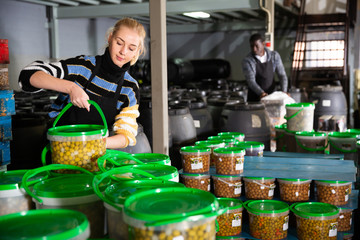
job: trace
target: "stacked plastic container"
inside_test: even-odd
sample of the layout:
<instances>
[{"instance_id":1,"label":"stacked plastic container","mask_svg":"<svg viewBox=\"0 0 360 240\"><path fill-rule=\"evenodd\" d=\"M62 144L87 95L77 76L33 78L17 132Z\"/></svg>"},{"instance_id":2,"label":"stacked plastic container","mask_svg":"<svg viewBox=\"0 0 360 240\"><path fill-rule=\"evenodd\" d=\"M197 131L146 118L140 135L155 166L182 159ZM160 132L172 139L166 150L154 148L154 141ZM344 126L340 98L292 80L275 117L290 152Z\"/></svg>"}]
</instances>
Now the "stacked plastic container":
<instances>
[{"instance_id":1,"label":"stacked plastic container","mask_svg":"<svg viewBox=\"0 0 360 240\"><path fill-rule=\"evenodd\" d=\"M1 155L0 162L0 170L6 170L6 166L10 163L10 140L12 140L12 132L11 115L15 115L15 102L14 97L13 90L10 90L9 83L8 72L9 60L8 39L0 39L0 130L0 147Z\"/></svg>"}]
</instances>

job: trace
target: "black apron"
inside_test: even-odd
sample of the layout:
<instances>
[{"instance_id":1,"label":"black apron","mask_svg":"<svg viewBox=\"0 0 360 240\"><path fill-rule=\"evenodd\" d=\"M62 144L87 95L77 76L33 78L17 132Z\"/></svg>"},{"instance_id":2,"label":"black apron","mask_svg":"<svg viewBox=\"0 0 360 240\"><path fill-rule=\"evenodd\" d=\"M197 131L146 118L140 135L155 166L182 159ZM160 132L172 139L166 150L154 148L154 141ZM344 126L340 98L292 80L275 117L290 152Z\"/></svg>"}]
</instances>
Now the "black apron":
<instances>
[{"instance_id":1,"label":"black apron","mask_svg":"<svg viewBox=\"0 0 360 240\"><path fill-rule=\"evenodd\" d=\"M261 63L257 58L256 61L256 77L255 75L256 82L263 90L265 92L269 94L273 92L275 88L274 74L273 69L273 65L271 61L268 61L264 63ZM255 101L260 101L260 96L259 96L253 91L249 88L248 91L248 95L247 100L248 102Z\"/></svg>"},{"instance_id":2,"label":"black apron","mask_svg":"<svg viewBox=\"0 0 360 240\"><path fill-rule=\"evenodd\" d=\"M73 106L66 111L63 115L58 122L57 126L65 125L82 124L91 124L104 125L103 121L99 113L96 108L91 104L89 113L86 109ZM120 94L121 88L118 83L114 97L110 98L103 96L98 96L89 92L86 92L91 100L95 101L99 106L103 112L109 129L111 129L115 121L115 118L118 113L117 106L117 102ZM97 63L95 68L92 74L84 87L84 92L95 76L99 71L101 64L101 57L97 57Z\"/></svg>"}]
</instances>

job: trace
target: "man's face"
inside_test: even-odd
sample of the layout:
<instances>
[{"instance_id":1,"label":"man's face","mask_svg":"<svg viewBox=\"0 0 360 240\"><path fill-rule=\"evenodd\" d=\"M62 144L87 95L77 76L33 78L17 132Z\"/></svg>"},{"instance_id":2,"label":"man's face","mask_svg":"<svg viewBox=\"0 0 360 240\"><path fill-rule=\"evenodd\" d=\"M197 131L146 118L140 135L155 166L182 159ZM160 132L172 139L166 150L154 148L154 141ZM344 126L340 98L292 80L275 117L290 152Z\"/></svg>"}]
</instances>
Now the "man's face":
<instances>
[{"instance_id":1,"label":"man's face","mask_svg":"<svg viewBox=\"0 0 360 240\"><path fill-rule=\"evenodd\" d=\"M254 42L251 42L250 45L252 53L259 56L263 56L264 54L264 42L261 41L261 39L258 40Z\"/></svg>"}]
</instances>

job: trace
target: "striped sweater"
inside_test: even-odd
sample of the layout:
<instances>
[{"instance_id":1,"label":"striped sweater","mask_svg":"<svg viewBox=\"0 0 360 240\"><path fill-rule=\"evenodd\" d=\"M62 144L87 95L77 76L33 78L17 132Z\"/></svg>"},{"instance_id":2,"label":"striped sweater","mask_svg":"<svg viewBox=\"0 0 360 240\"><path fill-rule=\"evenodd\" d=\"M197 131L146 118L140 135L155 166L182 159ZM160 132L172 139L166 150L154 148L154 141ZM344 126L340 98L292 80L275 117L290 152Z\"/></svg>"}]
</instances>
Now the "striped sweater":
<instances>
[{"instance_id":1,"label":"striped sweater","mask_svg":"<svg viewBox=\"0 0 360 240\"><path fill-rule=\"evenodd\" d=\"M82 55L77 57L71 58L57 62L53 62L35 61L24 68L21 72L19 78L19 84L22 90L28 92L35 92L43 90L33 87L30 83L30 77L37 71L43 71L55 77L72 81L83 88L87 85L86 92L94 94L98 96L109 98L114 98L117 85L121 85L120 95L117 102L117 107L118 113L114 120L110 120L113 126L113 131L117 134L124 134L127 138L129 146L136 145L137 125L136 119L139 115L138 107L139 101L139 87L137 81L131 77L127 71L131 65L127 64L121 68L115 65L111 59L107 48L105 52L102 56L86 56ZM60 93L57 98L51 106L52 110L48 115L54 119L70 100L69 95ZM96 64L101 59L101 65L96 75L91 82L87 84L90 77L95 68Z\"/></svg>"}]
</instances>

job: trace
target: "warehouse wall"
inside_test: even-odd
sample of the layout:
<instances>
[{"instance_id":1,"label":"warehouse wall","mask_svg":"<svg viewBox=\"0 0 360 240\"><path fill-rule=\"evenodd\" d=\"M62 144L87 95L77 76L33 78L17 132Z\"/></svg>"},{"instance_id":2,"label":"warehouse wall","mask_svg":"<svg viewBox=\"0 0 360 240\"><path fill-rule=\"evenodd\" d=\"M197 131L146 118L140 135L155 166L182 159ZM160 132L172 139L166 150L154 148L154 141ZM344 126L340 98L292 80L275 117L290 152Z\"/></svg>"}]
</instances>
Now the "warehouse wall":
<instances>
[{"instance_id":1,"label":"warehouse wall","mask_svg":"<svg viewBox=\"0 0 360 240\"><path fill-rule=\"evenodd\" d=\"M18 90L17 80L20 70L25 66L34 60L41 60L48 59L50 55L49 34L45 6L28 3L9 0L3 0L1 4L0 13L0 38L9 39L10 62L9 71L10 85L12 89ZM231 32L200 33L178 34L169 34L167 39L168 45L168 54L169 58L184 58L188 59L211 58L223 58L230 62L232 69L232 74L230 78L236 80L244 80L241 68L241 61L247 54L250 51L248 41L250 35L255 32L247 31L235 31ZM59 19L59 58L65 58L83 54L88 54L92 55L102 53L106 42L105 39L106 30L115 23L116 19L106 18L99 18L95 19ZM275 33L275 50L279 51L282 57L288 73L290 72L291 56L293 43L290 39L294 36L286 36L288 39Z\"/></svg>"}]
</instances>

